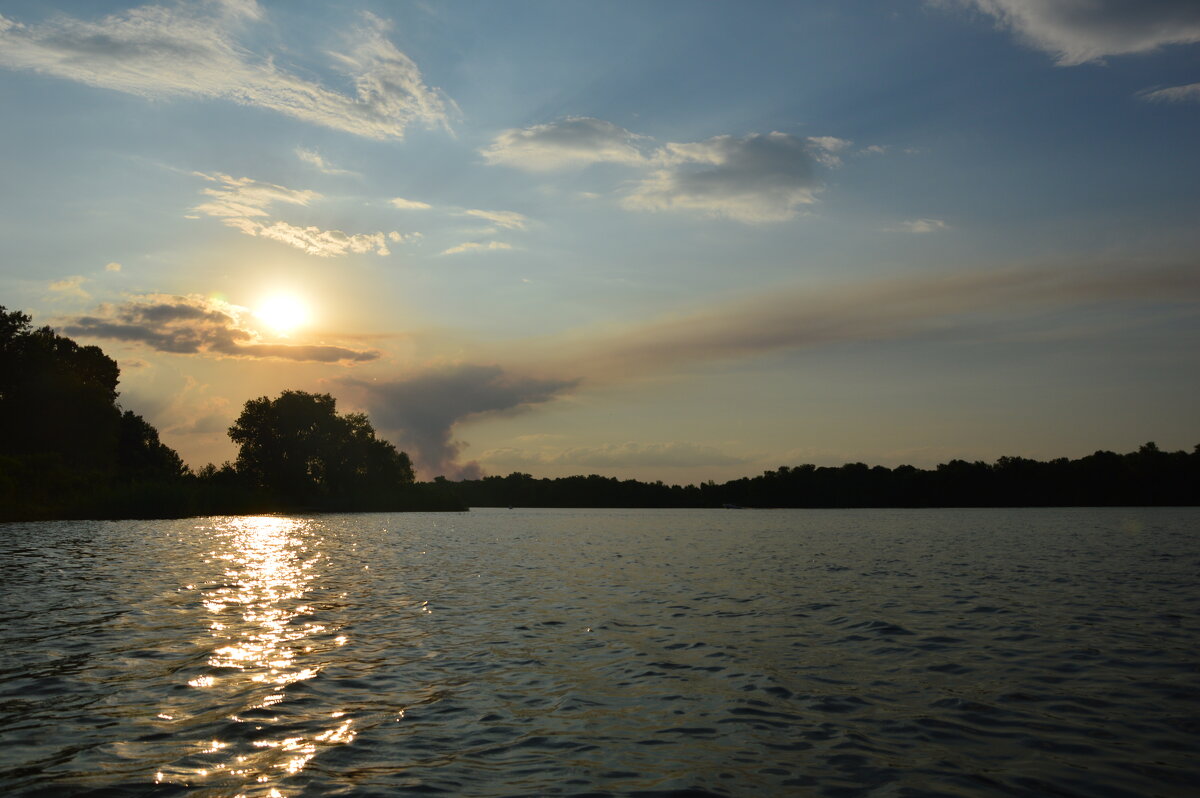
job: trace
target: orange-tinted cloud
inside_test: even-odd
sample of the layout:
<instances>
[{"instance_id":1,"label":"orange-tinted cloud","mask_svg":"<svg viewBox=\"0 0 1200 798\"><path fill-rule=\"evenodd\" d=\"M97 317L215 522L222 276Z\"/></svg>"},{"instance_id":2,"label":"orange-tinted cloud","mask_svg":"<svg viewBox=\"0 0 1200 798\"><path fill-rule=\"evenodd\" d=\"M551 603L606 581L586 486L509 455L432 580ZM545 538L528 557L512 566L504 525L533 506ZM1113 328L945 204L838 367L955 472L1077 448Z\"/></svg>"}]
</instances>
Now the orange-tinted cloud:
<instances>
[{"instance_id":1,"label":"orange-tinted cloud","mask_svg":"<svg viewBox=\"0 0 1200 798\"><path fill-rule=\"evenodd\" d=\"M140 343L158 351L176 354L247 358L264 358L331 363L349 363L376 360L380 352L323 344L287 343L268 341L251 325L249 309L204 297L151 294L134 298L122 304L101 306L98 314L73 317L62 327L67 335Z\"/></svg>"}]
</instances>

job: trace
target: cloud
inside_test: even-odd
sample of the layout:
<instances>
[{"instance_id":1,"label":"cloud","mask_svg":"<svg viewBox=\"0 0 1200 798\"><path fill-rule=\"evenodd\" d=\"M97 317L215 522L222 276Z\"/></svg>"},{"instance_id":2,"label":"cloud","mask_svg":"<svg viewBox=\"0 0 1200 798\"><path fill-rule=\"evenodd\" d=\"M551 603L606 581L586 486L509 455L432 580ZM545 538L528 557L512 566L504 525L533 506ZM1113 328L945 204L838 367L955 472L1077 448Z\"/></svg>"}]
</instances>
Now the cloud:
<instances>
[{"instance_id":1,"label":"cloud","mask_svg":"<svg viewBox=\"0 0 1200 798\"><path fill-rule=\"evenodd\" d=\"M1154 102L1200 102L1200 83L1194 83L1185 85L1142 91L1138 96L1146 100Z\"/></svg>"},{"instance_id":2,"label":"cloud","mask_svg":"<svg viewBox=\"0 0 1200 798\"><path fill-rule=\"evenodd\" d=\"M801 139L777 131L767 134L752 134L742 138L725 135L694 143L669 143L659 150L656 159L659 167L637 185L621 204L629 210L689 210L749 223L777 222L793 218L797 206L813 203L821 184L816 176L816 164L835 165L842 139Z\"/></svg>"},{"instance_id":3,"label":"cloud","mask_svg":"<svg viewBox=\"0 0 1200 798\"><path fill-rule=\"evenodd\" d=\"M265 224L250 219L235 218L225 220L227 224L249 235L263 237L283 243L315 256L324 257L334 257L352 253L360 254L373 252L382 256L391 254L386 244L390 237L399 233L386 234L382 232L364 234L348 234L338 230L323 230L314 226L300 227L281 221Z\"/></svg>"},{"instance_id":4,"label":"cloud","mask_svg":"<svg viewBox=\"0 0 1200 798\"><path fill-rule=\"evenodd\" d=\"M155 422L164 432L176 435L204 435L224 437L228 428L234 421L238 412L227 398L208 394L210 385L201 383L193 376L186 376L183 385L177 393L170 397L169 402L155 413Z\"/></svg>"},{"instance_id":5,"label":"cloud","mask_svg":"<svg viewBox=\"0 0 1200 798\"><path fill-rule=\"evenodd\" d=\"M506 130L497 135L490 146L480 151L489 164L509 166L530 171L544 171L565 168L578 168L592 164L606 162L633 165L644 164L645 157L637 146L645 138L609 122L589 117L569 117L560 121L519 129Z\"/></svg>"},{"instance_id":6,"label":"cloud","mask_svg":"<svg viewBox=\"0 0 1200 798\"><path fill-rule=\"evenodd\" d=\"M409 123L448 127L447 106L454 107L438 90L427 87L415 63L386 39L387 22L365 13L359 26L346 36L348 50L327 54L354 87L353 95L333 90L279 67L272 53L253 53L238 37L264 16L256 3L227 1L221 4L187 3L143 6L89 21L58 14L39 24L25 25L0 16L0 66L23 69L153 99L191 96L220 99L271 110L310 123L373 139L400 139ZM288 51L279 61L291 61L295 56Z\"/></svg>"},{"instance_id":7,"label":"cloud","mask_svg":"<svg viewBox=\"0 0 1200 798\"><path fill-rule=\"evenodd\" d=\"M942 220L927 218L904 221L900 222L894 226L883 228L883 232L904 232L918 234L932 233L949 229L947 223Z\"/></svg>"},{"instance_id":8,"label":"cloud","mask_svg":"<svg viewBox=\"0 0 1200 798\"><path fill-rule=\"evenodd\" d=\"M504 229L525 230L528 224L528 218L520 213L509 211L492 211L473 209L463 211L464 215L472 216L492 222L497 226Z\"/></svg>"},{"instance_id":9,"label":"cloud","mask_svg":"<svg viewBox=\"0 0 1200 798\"><path fill-rule=\"evenodd\" d=\"M427 210L432 207L430 204L423 202L396 197L390 200L390 204L399 209L406 210Z\"/></svg>"},{"instance_id":10,"label":"cloud","mask_svg":"<svg viewBox=\"0 0 1200 798\"><path fill-rule=\"evenodd\" d=\"M499 241L489 241L484 243L478 242L468 242L457 245L444 250L441 254L446 255L458 254L464 252L498 250L509 250L513 249L512 245L508 243Z\"/></svg>"},{"instance_id":11,"label":"cloud","mask_svg":"<svg viewBox=\"0 0 1200 798\"><path fill-rule=\"evenodd\" d=\"M961 4L971 6L995 18L1000 26L1011 30L1030 45L1054 56L1059 65L1070 66L1099 60L1106 56L1148 52L1167 45L1200 42L1200 4L1192 0L957 0Z\"/></svg>"},{"instance_id":12,"label":"cloud","mask_svg":"<svg viewBox=\"0 0 1200 798\"><path fill-rule=\"evenodd\" d=\"M741 359L782 351L851 341L890 340L943 334L962 327L968 317L975 325L1006 320L1028 313L1094 303L1146 300L1195 302L1200 299L1200 274L1188 263L1180 267L1113 269L1103 267L1046 269L1016 268L974 273L910 275L815 291L803 289L781 290L738 301L721 303L684 315L675 315L592 336L583 331L544 342L528 342L521 348L542 373L566 374L592 381L625 380L639 375L658 374L713 361Z\"/></svg>"},{"instance_id":13,"label":"cloud","mask_svg":"<svg viewBox=\"0 0 1200 798\"><path fill-rule=\"evenodd\" d=\"M325 174L334 175L356 175L359 173L334 167L328 162L316 151L298 147L294 151L297 157L303 162L312 166L319 171Z\"/></svg>"},{"instance_id":14,"label":"cloud","mask_svg":"<svg viewBox=\"0 0 1200 798\"><path fill-rule=\"evenodd\" d=\"M205 415L201 415L185 422L179 422L172 426L165 427L164 431L176 434L197 434L208 435L225 434L228 429L236 418L236 414L231 415L225 413L216 412Z\"/></svg>"},{"instance_id":15,"label":"cloud","mask_svg":"<svg viewBox=\"0 0 1200 798\"><path fill-rule=\"evenodd\" d=\"M319 193L307 190L295 190L273 184L260 182L248 177L236 178L223 174L195 174L217 185L202 190L209 200L192 209L194 213L220 218L223 223L248 235L272 239L318 257L335 257L351 253L360 254L373 252L382 256L391 254L386 242L400 243L410 240L417 234L402 235L398 231L351 234L338 230L326 230L313 226L297 226L284 221L258 221L269 214L269 208L277 203L305 206L321 197Z\"/></svg>"},{"instance_id":16,"label":"cloud","mask_svg":"<svg viewBox=\"0 0 1200 798\"><path fill-rule=\"evenodd\" d=\"M643 175L621 201L623 208L636 211L689 210L748 223L780 222L794 217L799 206L814 203L822 182L817 177L817 167L835 168L842 164L842 155L853 142L833 136L795 137L785 133L751 134L740 138L724 134L701 142L671 142L653 149L649 139L599 119L574 116L558 122L502 132L482 154L490 164L502 164L535 171L577 167L599 162L618 163L643 170ZM581 196L593 198L598 195L584 191ZM487 218L483 212L467 211Z\"/></svg>"},{"instance_id":17,"label":"cloud","mask_svg":"<svg viewBox=\"0 0 1200 798\"><path fill-rule=\"evenodd\" d=\"M357 393L377 424L409 448L423 475L462 478L480 474L478 463L458 463L464 443L454 440L454 427L463 420L533 408L585 385L662 375L710 362L758 357L775 352L855 341L911 339L926 336L960 335L965 325L1008 321L1023 314L1086 304L1143 300L1200 301L1200 274L1188 263L1186 267L1133 270L1106 269L1093 265L1086 269L1010 269L984 273L932 274L874 281L820 290L799 289L783 290L598 333L588 330L503 348L521 353L521 360L505 367L467 364L425 371L383 383L343 377L336 382ZM665 443L579 447L555 453L510 449L489 451L482 459L511 464L636 465L724 465L740 461L705 445Z\"/></svg>"},{"instance_id":18,"label":"cloud","mask_svg":"<svg viewBox=\"0 0 1200 798\"><path fill-rule=\"evenodd\" d=\"M819 137L809 137L805 140L810 144L810 151L815 159L824 165L831 167L836 167L842 164L841 157L837 154L853 145L852 141L831 136L821 136Z\"/></svg>"},{"instance_id":19,"label":"cloud","mask_svg":"<svg viewBox=\"0 0 1200 798\"><path fill-rule=\"evenodd\" d=\"M458 464L457 460L463 444L452 439L453 426L466 419L518 411L550 400L574 387L577 381L572 379L541 378L510 373L498 366L464 364L430 371L386 382L342 378L339 383L360 393L375 423L382 429L392 434L412 452L415 464L426 479L440 474L454 479L478 476L479 468L477 463Z\"/></svg>"},{"instance_id":20,"label":"cloud","mask_svg":"<svg viewBox=\"0 0 1200 798\"><path fill-rule=\"evenodd\" d=\"M110 272L120 272L122 268L122 264L115 262L110 262L105 265L105 271Z\"/></svg>"},{"instance_id":21,"label":"cloud","mask_svg":"<svg viewBox=\"0 0 1200 798\"><path fill-rule=\"evenodd\" d=\"M372 350L357 350L325 344L294 344L265 341L253 324L249 309L218 300L193 295L185 296L150 294L132 298L121 305L102 305L97 314L70 318L62 329L68 335L141 343L157 351L178 354L247 358L268 358L329 363L370 361L379 358L379 352Z\"/></svg>"},{"instance_id":22,"label":"cloud","mask_svg":"<svg viewBox=\"0 0 1200 798\"><path fill-rule=\"evenodd\" d=\"M88 281L88 278L76 275L68 277L49 283L48 287L51 291L62 294L83 298L87 298L90 296L82 287L84 283Z\"/></svg>"},{"instance_id":23,"label":"cloud","mask_svg":"<svg viewBox=\"0 0 1200 798\"><path fill-rule=\"evenodd\" d=\"M582 466L603 468L642 467L682 467L732 465L747 462L746 458L725 454L715 447L687 442L644 443L627 442L596 447L574 447L554 453L511 448L494 449L482 454L480 459L510 467L555 465Z\"/></svg>"},{"instance_id":24,"label":"cloud","mask_svg":"<svg viewBox=\"0 0 1200 798\"><path fill-rule=\"evenodd\" d=\"M211 174L193 173L209 181L219 184L202 191L210 200L195 207L194 212L221 218L260 217L268 215L267 209L272 205L279 203L307 206L312 200L318 199L322 196L315 191L290 189L278 185L260 182L248 177L236 178L220 173Z\"/></svg>"}]
</instances>

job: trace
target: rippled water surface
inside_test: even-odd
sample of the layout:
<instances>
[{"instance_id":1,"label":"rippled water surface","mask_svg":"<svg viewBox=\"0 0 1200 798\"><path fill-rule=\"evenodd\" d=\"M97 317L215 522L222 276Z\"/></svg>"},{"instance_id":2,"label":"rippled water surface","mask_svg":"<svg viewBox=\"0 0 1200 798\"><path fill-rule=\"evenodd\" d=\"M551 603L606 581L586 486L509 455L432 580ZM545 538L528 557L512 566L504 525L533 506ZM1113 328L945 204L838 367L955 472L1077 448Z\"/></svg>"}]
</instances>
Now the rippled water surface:
<instances>
[{"instance_id":1,"label":"rippled water surface","mask_svg":"<svg viewBox=\"0 0 1200 798\"><path fill-rule=\"evenodd\" d=\"M990 795L1183 796L1200 783L1200 509L1130 509L871 511L759 511L477 510L468 514L342 515L0 525L0 792L10 795L392 795L409 791L469 795Z\"/></svg>"}]
</instances>

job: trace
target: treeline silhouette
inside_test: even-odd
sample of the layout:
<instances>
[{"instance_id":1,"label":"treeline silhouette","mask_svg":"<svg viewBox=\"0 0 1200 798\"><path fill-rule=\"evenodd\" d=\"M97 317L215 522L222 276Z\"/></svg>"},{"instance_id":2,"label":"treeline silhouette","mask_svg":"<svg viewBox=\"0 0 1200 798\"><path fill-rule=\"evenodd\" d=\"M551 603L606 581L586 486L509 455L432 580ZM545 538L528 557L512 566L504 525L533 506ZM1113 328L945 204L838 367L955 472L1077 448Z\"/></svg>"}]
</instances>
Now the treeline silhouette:
<instances>
[{"instance_id":1,"label":"treeline silhouette","mask_svg":"<svg viewBox=\"0 0 1200 798\"><path fill-rule=\"evenodd\" d=\"M365 414L338 414L332 396L287 390L275 399L264 397L248 401L229 435L240 446L237 461L190 471L175 451L161 442L156 428L118 403L119 366L97 346L82 346L47 327L34 328L28 315L0 307L0 521L81 518L144 518L287 511L425 510L465 509L451 493L415 483L408 456L377 436Z\"/></svg>"},{"instance_id":2,"label":"treeline silhouette","mask_svg":"<svg viewBox=\"0 0 1200 798\"><path fill-rule=\"evenodd\" d=\"M595 475L537 479L520 472L451 484L466 505L477 506L568 507L678 507L832 508L1200 505L1200 444L1191 452L1164 452L1151 442L1126 455L1103 450L1078 459L1061 458L1043 462L1019 457L1002 457L994 463L953 460L928 470L906 465L890 468L853 462L839 467L820 467L810 464L767 471L760 476L683 486L615 479Z\"/></svg>"},{"instance_id":3,"label":"treeline silhouette","mask_svg":"<svg viewBox=\"0 0 1200 798\"><path fill-rule=\"evenodd\" d=\"M1200 444L1191 452L1164 452L1151 442L1126 455L1103 451L1075 460L1061 458L1045 462L1006 456L993 463L953 460L929 470L904 465L892 469L853 462L839 467L787 466L753 477L683 486L589 475L538 479L521 472L453 483L441 477L417 484L409 456L378 436L365 414L338 414L333 396L295 391L249 400L228 433L240 449L236 460L191 471L146 420L118 404L119 367L99 347L80 345L47 327L33 328L29 315L0 308L0 521L75 518L142 518L294 511L348 511L461 510L471 506L679 508L736 506L761 508L1181 505L1200 505Z\"/></svg>"}]
</instances>

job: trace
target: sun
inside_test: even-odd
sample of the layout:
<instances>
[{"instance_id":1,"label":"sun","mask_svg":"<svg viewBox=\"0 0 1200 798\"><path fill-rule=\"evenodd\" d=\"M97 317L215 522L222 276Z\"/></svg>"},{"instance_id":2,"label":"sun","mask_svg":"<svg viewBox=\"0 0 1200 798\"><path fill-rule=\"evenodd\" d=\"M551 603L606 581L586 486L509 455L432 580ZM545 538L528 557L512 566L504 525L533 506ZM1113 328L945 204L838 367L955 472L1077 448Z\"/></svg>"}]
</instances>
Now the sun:
<instances>
[{"instance_id":1,"label":"sun","mask_svg":"<svg viewBox=\"0 0 1200 798\"><path fill-rule=\"evenodd\" d=\"M303 301L292 295L278 294L265 299L258 307L255 312L255 316L274 332L278 334L287 334L308 323L311 315L307 306Z\"/></svg>"}]
</instances>

